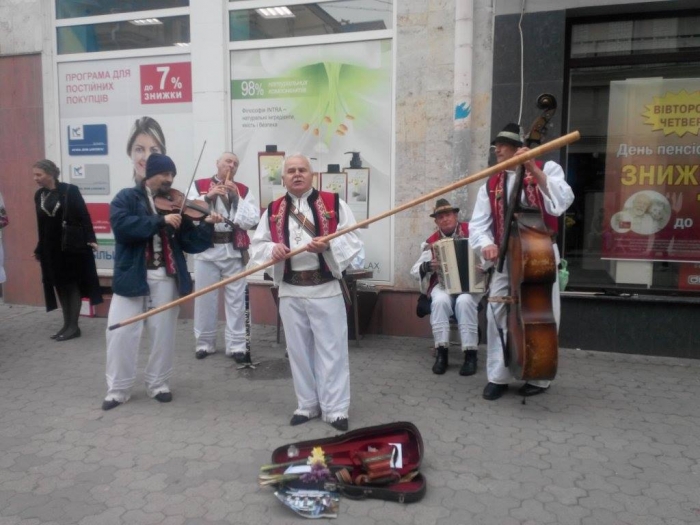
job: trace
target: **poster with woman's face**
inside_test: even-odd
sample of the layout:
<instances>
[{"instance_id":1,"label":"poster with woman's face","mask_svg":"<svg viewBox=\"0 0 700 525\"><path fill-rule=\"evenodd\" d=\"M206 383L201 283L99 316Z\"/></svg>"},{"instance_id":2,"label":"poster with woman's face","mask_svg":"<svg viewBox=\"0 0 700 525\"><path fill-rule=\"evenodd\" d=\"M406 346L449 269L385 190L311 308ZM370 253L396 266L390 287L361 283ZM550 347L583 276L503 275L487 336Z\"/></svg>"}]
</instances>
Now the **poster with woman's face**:
<instances>
[{"instance_id":1,"label":"poster with woman's face","mask_svg":"<svg viewBox=\"0 0 700 525\"><path fill-rule=\"evenodd\" d=\"M109 219L109 203L120 190L131 187L145 176L147 157L155 152L171 156L178 170L173 187L186 193L201 146L193 144L192 91L190 55L169 55L58 63L59 112L61 135L61 155L60 164L62 181L77 185L86 202L98 240L96 259L98 269L112 269L114 254L114 240Z\"/></svg>"}]
</instances>

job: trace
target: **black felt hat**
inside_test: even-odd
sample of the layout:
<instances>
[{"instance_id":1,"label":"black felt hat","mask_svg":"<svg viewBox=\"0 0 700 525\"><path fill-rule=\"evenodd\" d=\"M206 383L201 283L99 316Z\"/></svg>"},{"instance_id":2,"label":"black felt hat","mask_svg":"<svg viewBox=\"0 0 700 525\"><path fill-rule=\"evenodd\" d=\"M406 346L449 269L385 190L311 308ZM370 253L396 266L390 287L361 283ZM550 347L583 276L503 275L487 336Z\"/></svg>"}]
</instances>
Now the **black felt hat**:
<instances>
[{"instance_id":1,"label":"black felt hat","mask_svg":"<svg viewBox=\"0 0 700 525\"><path fill-rule=\"evenodd\" d=\"M499 132L493 140L491 144L492 145L499 143L511 145L517 147L524 146L520 136L520 128L518 124L514 123L510 123L505 126L501 132Z\"/></svg>"},{"instance_id":2,"label":"black felt hat","mask_svg":"<svg viewBox=\"0 0 700 525\"><path fill-rule=\"evenodd\" d=\"M432 214L430 214L430 217L435 218L437 214L448 212L453 212L458 213L460 208L454 207L450 204L448 200L442 198L437 200Z\"/></svg>"}]
</instances>

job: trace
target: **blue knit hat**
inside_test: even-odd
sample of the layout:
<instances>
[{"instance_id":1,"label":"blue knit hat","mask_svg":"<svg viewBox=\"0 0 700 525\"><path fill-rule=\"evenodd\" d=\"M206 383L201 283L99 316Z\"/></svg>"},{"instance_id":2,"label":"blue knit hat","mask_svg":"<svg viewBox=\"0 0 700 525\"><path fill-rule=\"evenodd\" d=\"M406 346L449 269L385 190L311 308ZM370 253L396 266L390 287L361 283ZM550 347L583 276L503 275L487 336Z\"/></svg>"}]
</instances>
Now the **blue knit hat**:
<instances>
[{"instance_id":1,"label":"blue knit hat","mask_svg":"<svg viewBox=\"0 0 700 525\"><path fill-rule=\"evenodd\" d=\"M152 153L148 158L146 166L146 179L150 178L158 174L167 173L171 173L174 177L176 174L176 168L174 163L170 157L166 155L157 153Z\"/></svg>"}]
</instances>

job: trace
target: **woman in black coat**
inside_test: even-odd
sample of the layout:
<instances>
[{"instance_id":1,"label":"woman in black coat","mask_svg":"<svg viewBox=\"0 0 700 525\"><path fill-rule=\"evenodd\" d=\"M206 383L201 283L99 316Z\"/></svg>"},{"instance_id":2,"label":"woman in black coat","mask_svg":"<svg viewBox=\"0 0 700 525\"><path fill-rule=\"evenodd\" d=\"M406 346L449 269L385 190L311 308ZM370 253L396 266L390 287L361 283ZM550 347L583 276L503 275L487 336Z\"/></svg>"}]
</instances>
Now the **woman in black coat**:
<instances>
[{"instance_id":1,"label":"woman in black coat","mask_svg":"<svg viewBox=\"0 0 700 525\"><path fill-rule=\"evenodd\" d=\"M46 306L47 312L57 308L56 294L63 312L64 326L50 338L61 342L81 336L78 324L82 297L87 297L93 305L102 302L94 257L92 251L97 248L96 239L88 210L77 186L58 181L59 169L51 160L40 160L33 165L34 180L39 187L34 197L37 215L38 241L34 256L40 261ZM82 226L85 238L85 249L77 254L62 250L62 224L64 220L69 224Z\"/></svg>"}]
</instances>

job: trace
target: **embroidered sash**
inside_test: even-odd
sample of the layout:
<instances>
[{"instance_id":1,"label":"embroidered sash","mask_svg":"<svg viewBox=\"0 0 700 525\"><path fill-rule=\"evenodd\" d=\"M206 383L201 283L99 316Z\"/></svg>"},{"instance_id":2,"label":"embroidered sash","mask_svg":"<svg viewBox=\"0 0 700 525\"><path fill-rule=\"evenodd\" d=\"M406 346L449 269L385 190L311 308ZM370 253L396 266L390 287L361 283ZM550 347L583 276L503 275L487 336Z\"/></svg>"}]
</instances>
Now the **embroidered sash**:
<instances>
[{"instance_id":1,"label":"embroidered sash","mask_svg":"<svg viewBox=\"0 0 700 525\"><path fill-rule=\"evenodd\" d=\"M506 172L502 171L492 176L487 183L488 196L490 201L493 221L492 232L494 236L494 243L500 247L505 229L505 220L507 204L505 197ZM558 218L546 212L542 195L538 188L537 180L531 173L527 172L523 182L523 193L528 207L539 209L542 214L543 220L548 229L555 235L558 230ZM543 162L536 161L537 166L542 170Z\"/></svg>"},{"instance_id":2,"label":"embroidered sash","mask_svg":"<svg viewBox=\"0 0 700 525\"><path fill-rule=\"evenodd\" d=\"M250 247L250 239L247 231L240 228L235 228L233 232L233 248L243 251ZM199 179L195 181L195 186L199 195L206 195L212 187L210 186L219 184L214 176L209 178ZM250 188L238 182L234 181L234 183L237 187L240 198L245 199ZM222 199L228 211L232 204L228 203L228 199ZM214 205L216 198L211 202Z\"/></svg>"}]
</instances>

